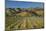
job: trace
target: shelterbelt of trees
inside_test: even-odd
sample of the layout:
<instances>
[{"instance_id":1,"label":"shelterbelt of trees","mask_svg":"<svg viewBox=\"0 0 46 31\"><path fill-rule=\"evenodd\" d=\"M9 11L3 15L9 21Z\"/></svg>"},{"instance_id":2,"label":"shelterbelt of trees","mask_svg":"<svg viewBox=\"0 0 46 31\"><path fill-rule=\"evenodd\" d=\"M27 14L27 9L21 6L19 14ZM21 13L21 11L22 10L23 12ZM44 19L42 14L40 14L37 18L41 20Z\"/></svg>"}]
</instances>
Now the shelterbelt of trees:
<instances>
[{"instance_id":1,"label":"shelterbelt of trees","mask_svg":"<svg viewBox=\"0 0 46 31\"><path fill-rule=\"evenodd\" d=\"M17 16L15 15L23 12L25 12L31 14L31 16L35 16L33 15L38 16L44 16L44 9L42 8L6 8L5 12L6 14L6 16Z\"/></svg>"}]
</instances>

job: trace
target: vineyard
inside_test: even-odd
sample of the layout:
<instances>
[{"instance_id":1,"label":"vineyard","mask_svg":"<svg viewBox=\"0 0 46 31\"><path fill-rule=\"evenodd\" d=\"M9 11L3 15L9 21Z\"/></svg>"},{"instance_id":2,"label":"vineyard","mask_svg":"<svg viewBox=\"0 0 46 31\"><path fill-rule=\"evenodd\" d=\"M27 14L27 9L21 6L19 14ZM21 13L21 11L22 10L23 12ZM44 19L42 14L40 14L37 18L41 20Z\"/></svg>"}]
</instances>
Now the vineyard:
<instances>
[{"instance_id":1,"label":"vineyard","mask_svg":"<svg viewBox=\"0 0 46 31\"><path fill-rule=\"evenodd\" d=\"M19 13L14 10L12 11L13 10L6 12L6 22L5 20L6 24L6 27L5 25L6 29L4 30L9 31L15 30L19 30L32 29L39 29L44 28L44 22L43 11L38 13L35 13L38 11L33 12L35 11L29 13L29 11L27 12L25 11L21 12L23 11L19 12ZM12 12L12 13L11 14L11 12ZM40 15L40 13L41 13L41 14Z\"/></svg>"}]
</instances>

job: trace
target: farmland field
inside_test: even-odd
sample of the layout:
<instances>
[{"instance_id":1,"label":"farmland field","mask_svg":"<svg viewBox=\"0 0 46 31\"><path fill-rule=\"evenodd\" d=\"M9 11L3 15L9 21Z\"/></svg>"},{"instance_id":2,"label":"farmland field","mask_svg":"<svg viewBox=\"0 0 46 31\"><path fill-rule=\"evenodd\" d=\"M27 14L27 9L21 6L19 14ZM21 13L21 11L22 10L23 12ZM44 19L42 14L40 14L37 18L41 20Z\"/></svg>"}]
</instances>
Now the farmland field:
<instances>
[{"instance_id":1,"label":"farmland field","mask_svg":"<svg viewBox=\"0 0 46 31\"><path fill-rule=\"evenodd\" d=\"M31 15L29 16L29 13L28 16L23 13L22 15L21 14L16 14L16 16L12 16L10 17L10 16L6 17L6 31L9 31L9 30L41 29L41 28L44 28L44 18L43 17L39 17L39 16L31 16ZM22 15L23 15L23 16Z\"/></svg>"}]
</instances>

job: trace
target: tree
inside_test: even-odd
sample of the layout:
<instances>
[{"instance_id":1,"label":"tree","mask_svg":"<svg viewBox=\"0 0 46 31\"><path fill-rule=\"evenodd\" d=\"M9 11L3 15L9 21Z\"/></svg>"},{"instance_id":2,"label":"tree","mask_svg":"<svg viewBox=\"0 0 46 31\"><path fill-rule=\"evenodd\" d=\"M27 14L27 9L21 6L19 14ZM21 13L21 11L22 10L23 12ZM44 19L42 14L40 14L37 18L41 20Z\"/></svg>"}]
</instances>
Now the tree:
<instances>
[{"instance_id":1,"label":"tree","mask_svg":"<svg viewBox=\"0 0 46 31\"><path fill-rule=\"evenodd\" d=\"M17 8L17 10L22 11L21 8Z\"/></svg>"}]
</instances>

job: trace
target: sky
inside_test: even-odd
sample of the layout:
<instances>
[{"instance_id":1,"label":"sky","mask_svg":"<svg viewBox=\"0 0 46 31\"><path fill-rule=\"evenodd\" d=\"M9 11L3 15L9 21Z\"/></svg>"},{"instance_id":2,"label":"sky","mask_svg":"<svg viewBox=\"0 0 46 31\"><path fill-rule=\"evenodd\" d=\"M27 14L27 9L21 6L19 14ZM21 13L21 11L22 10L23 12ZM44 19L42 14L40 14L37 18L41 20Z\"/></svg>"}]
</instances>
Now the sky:
<instances>
[{"instance_id":1,"label":"sky","mask_svg":"<svg viewBox=\"0 0 46 31\"><path fill-rule=\"evenodd\" d=\"M5 3L6 8L30 8L30 7L34 8L38 7L43 8L43 3L39 2L31 2L19 1L10 1L6 0Z\"/></svg>"}]
</instances>

